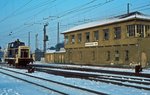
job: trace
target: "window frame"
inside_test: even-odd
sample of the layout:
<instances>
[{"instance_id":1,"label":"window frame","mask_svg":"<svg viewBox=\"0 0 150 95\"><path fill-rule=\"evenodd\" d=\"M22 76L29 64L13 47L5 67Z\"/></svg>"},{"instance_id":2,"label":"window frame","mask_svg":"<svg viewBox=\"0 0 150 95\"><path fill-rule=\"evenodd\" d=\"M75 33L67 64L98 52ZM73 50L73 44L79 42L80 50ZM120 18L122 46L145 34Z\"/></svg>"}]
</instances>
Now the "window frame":
<instances>
[{"instance_id":1,"label":"window frame","mask_svg":"<svg viewBox=\"0 0 150 95\"><path fill-rule=\"evenodd\" d=\"M99 31L97 30L92 32L94 32L94 41L98 41L99 39Z\"/></svg>"},{"instance_id":2,"label":"window frame","mask_svg":"<svg viewBox=\"0 0 150 95\"><path fill-rule=\"evenodd\" d=\"M86 42L90 42L90 32L86 32L85 35L85 40Z\"/></svg>"},{"instance_id":3,"label":"window frame","mask_svg":"<svg viewBox=\"0 0 150 95\"><path fill-rule=\"evenodd\" d=\"M75 34L71 35L71 43L74 44L75 44L75 35L73 35Z\"/></svg>"},{"instance_id":4,"label":"window frame","mask_svg":"<svg viewBox=\"0 0 150 95\"><path fill-rule=\"evenodd\" d=\"M121 39L121 27L114 27L114 35L115 33L114 39Z\"/></svg>"},{"instance_id":5,"label":"window frame","mask_svg":"<svg viewBox=\"0 0 150 95\"><path fill-rule=\"evenodd\" d=\"M68 44L69 42L69 36L67 34L65 37L65 44Z\"/></svg>"},{"instance_id":6,"label":"window frame","mask_svg":"<svg viewBox=\"0 0 150 95\"><path fill-rule=\"evenodd\" d=\"M78 33L80 34L77 34L78 43L81 43L82 41L82 33Z\"/></svg>"},{"instance_id":7,"label":"window frame","mask_svg":"<svg viewBox=\"0 0 150 95\"><path fill-rule=\"evenodd\" d=\"M137 25L134 24L129 25L125 26L127 27L127 33L128 35L126 36L131 37L135 37L135 26Z\"/></svg>"},{"instance_id":8,"label":"window frame","mask_svg":"<svg viewBox=\"0 0 150 95\"><path fill-rule=\"evenodd\" d=\"M144 37L144 25L142 24L138 24L136 25L137 27L137 33L139 34L138 37Z\"/></svg>"},{"instance_id":9,"label":"window frame","mask_svg":"<svg viewBox=\"0 0 150 95\"><path fill-rule=\"evenodd\" d=\"M104 36L104 40L109 40L109 29L103 29Z\"/></svg>"}]
</instances>

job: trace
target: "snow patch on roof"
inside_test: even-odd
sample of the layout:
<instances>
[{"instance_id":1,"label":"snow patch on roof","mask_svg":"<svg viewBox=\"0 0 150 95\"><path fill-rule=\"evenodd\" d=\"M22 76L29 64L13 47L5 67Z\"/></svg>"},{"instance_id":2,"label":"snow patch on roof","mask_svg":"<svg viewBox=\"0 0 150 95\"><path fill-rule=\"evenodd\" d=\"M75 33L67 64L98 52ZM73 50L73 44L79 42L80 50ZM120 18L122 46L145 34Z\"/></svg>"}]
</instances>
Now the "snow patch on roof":
<instances>
[{"instance_id":1,"label":"snow patch on roof","mask_svg":"<svg viewBox=\"0 0 150 95\"><path fill-rule=\"evenodd\" d=\"M59 48L61 49L59 51L53 50L47 50L46 53L62 53L67 51L63 48Z\"/></svg>"},{"instance_id":2,"label":"snow patch on roof","mask_svg":"<svg viewBox=\"0 0 150 95\"><path fill-rule=\"evenodd\" d=\"M52 53L56 52L56 50L47 50L46 53Z\"/></svg>"},{"instance_id":3,"label":"snow patch on roof","mask_svg":"<svg viewBox=\"0 0 150 95\"><path fill-rule=\"evenodd\" d=\"M128 14L119 16L116 17L103 20L92 22L84 24L77 26L74 27L70 29L63 32L63 34L66 33L80 30L90 28L99 26L113 23L124 21L137 18L140 19L150 20L150 16L144 15L138 12L132 12L134 13L129 13L131 14L127 15Z\"/></svg>"}]
</instances>

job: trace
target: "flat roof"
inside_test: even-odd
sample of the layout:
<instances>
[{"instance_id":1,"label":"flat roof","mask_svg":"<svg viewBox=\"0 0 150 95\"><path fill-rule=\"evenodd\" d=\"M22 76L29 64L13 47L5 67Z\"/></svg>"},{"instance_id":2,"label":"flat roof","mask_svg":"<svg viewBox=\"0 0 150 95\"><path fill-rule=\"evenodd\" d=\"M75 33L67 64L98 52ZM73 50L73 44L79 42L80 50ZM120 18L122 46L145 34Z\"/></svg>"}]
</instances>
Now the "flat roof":
<instances>
[{"instance_id":1,"label":"flat roof","mask_svg":"<svg viewBox=\"0 0 150 95\"><path fill-rule=\"evenodd\" d=\"M96 21L84 24L80 25L74 27L69 29L69 30L64 31L62 34L63 34L76 31L86 29L95 27L109 24L120 22L134 19L137 19L150 20L150 16L142 14L143 13L137 12L132 12L132 13L121 15L106 19L98 21Z\"/></svg>"}]
</instances>

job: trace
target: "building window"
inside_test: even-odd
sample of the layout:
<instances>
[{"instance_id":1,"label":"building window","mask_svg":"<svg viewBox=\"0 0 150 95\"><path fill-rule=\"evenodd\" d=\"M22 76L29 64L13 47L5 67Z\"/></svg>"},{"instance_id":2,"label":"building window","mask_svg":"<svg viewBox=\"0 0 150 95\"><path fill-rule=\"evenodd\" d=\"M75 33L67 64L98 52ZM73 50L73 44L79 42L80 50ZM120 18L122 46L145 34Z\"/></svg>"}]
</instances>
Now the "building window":
<instances>
[{"instance_id":1,"label":"building window","mask_svg":"<svg viewBox=\"0 0 150 95\"><path fill-rule=\"evenodd\" d=\"M69 42L68 36L65 36L65 44L68 44Z\"/></svg>"},{"instance_id":2,"label":"building window","mask_svg":"<svg viewBox=\"0 0 150 95\"><path fill-rule=\"evenodd\" d=\"M98 41L99 39L99 31L94 31L94 41Z\"/></svg>"},{"instance_id":3,"label":"building window","mask_svg":"<svg viewBox=\"0 0 150 95\"><path fill-rule=\"evenodd\" d=\"M110 61L110 51L107 51L107 61Z\"/></svg>"},{"instance_id":4,"label":"building window","mask_svg":"<svg viewBox=\"0 0 150 95\"><path fill-rule=\"evenodd\" d=\"M125 50L125 61L128 61L129 59L129 51L127 50Z\"/></svg>"},{"instance_id":5,"label":"building window","mask_svg":"<svg viewBox=\"0 0 150 95\"><path fill-rule=\"evenodd\" d=\"M75 42L75 35L71 35L71 43L74 44Z\"/></svg>"},{"instance_id":6,"label":"building window","mask_svg":"<svg viewBox=\"0 0 150 95\"><path fill-rule=\"evenodd\" d=\"M127 35L128 37L133 36L135 36L135 25L127 25Z\"/></svg>"},{"instance_id":7,"label":"building window","mask_svg":"<svg viewBox=\"0 0 150 95\"><path fill-rule=\"evenodd\" d=\"M81 43L82 39L82 34L77 34L78 39L78 43Z\"/></svg>"},{"instance_id":8,"label":"building window","mask_svg":"<svg viewBox=\"0 0 150 95\"><path fill-rule=\"evenodd\" d=\"M145 30L146 34L145 32L146 36L150 37L148 36L150 36L150 25L145 25Z\"/></svg>"},{"instance_id":9,"label":"building window","mask_svg":"<svg viewBox=\"0 0 150 95\"><path fill-rule=\"evenodd\" d=\"M137 25L137 31L138 35L136 36L140 37L144 37L144 25L138 24Z\"/></svg>"},{"instance_id":10,"label":"building window","mask_svg":"<svg viewBox=\"0 0 150 95\"><path fill-rule=\"evenodd\" d=\"M86 35L86 42L90 42L90 32L87 32Z\"/></svg>"},{"instance_id":11,"label":"building window","mask_svg":"<svg viewBox=\"0 0 150 95\"><path fill-rule=\"evenodd\" d=\"M115 52L115 61L119 61L119 51L117 49Z\"/></svg>"},{"instance_id":12,"label":"building window","mask_svg":"<svg viewBox=\"0 0 150 95\"><path fill-rule=\"evenodd\" d=\"M115 36L114 39L120 39L121 37L121 27L115 27L114 29L115 31L114 32Z\"/></svg>"},{"instance_id":13,"label":"building window","mask_svg":"<svg viewBox=\"0 0 150 95\"><path fill-rule=\"evenodd\" d=\"M105 29L103 30L104 32L104 40L109 40L109 29Z\"/></svg>"},{"instance_id":14,"label":"building window","mask_svg":"<svg viewBox=\"0 0 150 95\"><path fill-rule=\"evenodd\" d=\"M150 25L145 25L145 30L147 33L150 29Z\"/></svg>"}]
</instances>

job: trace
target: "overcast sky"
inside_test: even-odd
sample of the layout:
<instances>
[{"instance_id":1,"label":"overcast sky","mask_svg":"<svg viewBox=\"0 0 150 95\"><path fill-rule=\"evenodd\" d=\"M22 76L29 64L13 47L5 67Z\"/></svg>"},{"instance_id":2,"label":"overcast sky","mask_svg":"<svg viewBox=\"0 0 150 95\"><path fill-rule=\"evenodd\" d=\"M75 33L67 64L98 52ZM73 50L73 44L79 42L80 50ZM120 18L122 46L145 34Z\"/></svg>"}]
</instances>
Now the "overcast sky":
<instances>
[{"instance_id":1,"label":"overcast sky","mask_svg":"<svg viewBox=\"0 0 150 95\"><path fill-rule=\"evenodd\" d=\"M28 45L28 34L30 31L31 39L30 43L33 51L35 48L35 35L38 34L38 48L43 49L43 25L48 22L49 24L47 28L47 35L49 36L49 40L47 43L47 47L55 46L57 42L57 23L60 22L60 33L68 29L77 25L96 20L99 20L126 13L127 11L127 3L130 3L130 10L131 12L135 11L139 11L145 14L146 14L150 15L150 0L0 0L0 45L3 49L4 48L6 47L7 43L11 42L17 39L19 39L24 42ZM64 41L63 40L63 35L60 35L60 42Z\"/></svg>"}]
</instances>

